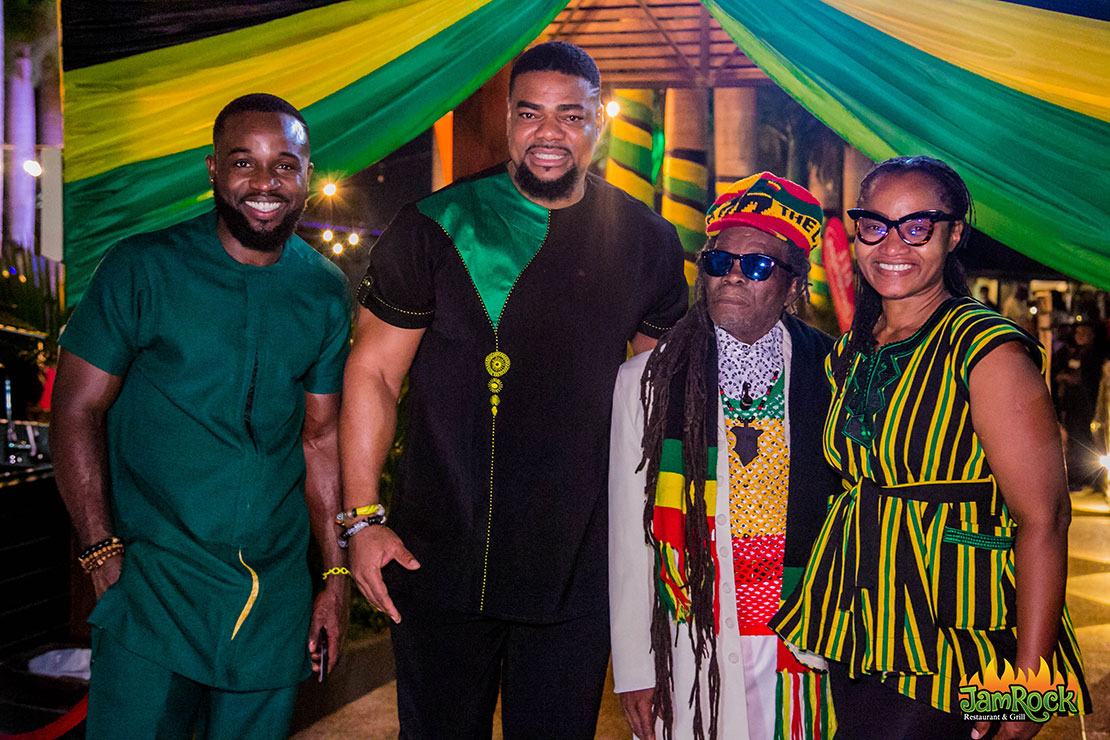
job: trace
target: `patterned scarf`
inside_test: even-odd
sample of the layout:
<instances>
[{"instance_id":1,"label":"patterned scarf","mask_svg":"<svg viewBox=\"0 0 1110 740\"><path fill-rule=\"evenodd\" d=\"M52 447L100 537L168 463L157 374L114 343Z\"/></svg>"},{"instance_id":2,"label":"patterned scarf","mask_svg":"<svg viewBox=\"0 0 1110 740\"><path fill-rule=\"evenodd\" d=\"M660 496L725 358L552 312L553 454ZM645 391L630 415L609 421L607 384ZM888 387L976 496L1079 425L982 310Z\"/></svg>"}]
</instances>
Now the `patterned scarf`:
<instances>
[{"instance_id":1,"label":"patterned scarf","mask_svg":"<svg viewBox=\"0 0 1110 740\"><path fill-rule=\"evenodd\" d=\"M650 539L655 549L656 617L660 610L675 624L689 624L695 663L695 678L691 696L694 700L694 738L703 738L700 683L702 659L709 656L710 738L716 738L720 679L716 656L716 636L720 631L719 564L717 555L715 517L718 491L717 462L719 377L717 342L709 342L705 373L706 403L704 413L708 468L703 473L704 490L699 497L684 448L686 435L685 402L688 377L680 371L672 378L666 415L658 478L650 521ZM777 660L775 740L820 740L832 736L836 726L825 677L800 664L780 640ZM788 595L796 583L792 567L784 573L782 591ZM687 515L704 517L705 529L692 527ZM690 540L702 540L697 552L687 548ZM673 676L667 675L666 682L658 685L673 687ZM728 496L727 480L722 495ZM665 661L669 675L672 662Z\"/></svg>"}]
</instances>

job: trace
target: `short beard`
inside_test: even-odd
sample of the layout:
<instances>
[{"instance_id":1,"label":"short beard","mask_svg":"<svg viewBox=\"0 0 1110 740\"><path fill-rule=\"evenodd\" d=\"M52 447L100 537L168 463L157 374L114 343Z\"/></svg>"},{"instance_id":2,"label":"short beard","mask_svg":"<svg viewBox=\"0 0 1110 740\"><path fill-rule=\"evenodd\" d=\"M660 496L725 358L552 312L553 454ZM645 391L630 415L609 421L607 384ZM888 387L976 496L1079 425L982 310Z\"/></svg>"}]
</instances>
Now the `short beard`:
<instances>
[{"instance_id":1,"label":"short beard","mask_svg":"<svg viewBox=\"0 0 1110 740\"><path fill-rule=\"evenodd\" d=\"M542 201L557 201L569 197L573 192L579 181L579 171L577 165L572 166L566 173L557 179L548 181L540 179L522 162L515 167L514 179L522 192L527 195Z\"/></svg>"},{"instance_id":2,"label":"short beard","mask_svg":"<svg viewBox=\"0 0 1110 740\"><path fill-rule=\"evenodd\" d=\"M214 190L214 199L217 212L230 233L243 247L260 252L272 252L280 250L294 233L305 206L303 202L300 208L293 208L284 219L271 229L263 231L252 228L246 217L221 195L218 190Z\"/></svg>"}]
</instances>

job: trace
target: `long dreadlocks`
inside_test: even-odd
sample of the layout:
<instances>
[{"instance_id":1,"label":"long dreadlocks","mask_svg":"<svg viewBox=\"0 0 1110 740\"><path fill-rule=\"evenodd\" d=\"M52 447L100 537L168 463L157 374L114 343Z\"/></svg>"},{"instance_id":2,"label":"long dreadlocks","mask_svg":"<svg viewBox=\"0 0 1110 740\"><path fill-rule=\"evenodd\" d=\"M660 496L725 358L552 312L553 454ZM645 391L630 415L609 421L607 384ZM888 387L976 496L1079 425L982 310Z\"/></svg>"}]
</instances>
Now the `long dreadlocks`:
<instances>
[{"instance_id":1,"label":"long dreadlocks","mask_svg":"<svg viewBox=\"0 0 1110 740\"><path fill-rule=\"evenodd\" d=\"M709 656L710 737L715 738L720 679L716 658L713 609L715 575L705 503L705 474L708 464L705 411L708 391L705 381L705 370L711 342L716 341L713 325L708 314L704 275L700 271L695 284L695 300L685 316L664 336L648 360L641 381L641 398L646 420L640 469L646 468L646 503L644 513L645 538L649 546L655 547L652 526L666 416L669 407L672 379L679 373L686 373L682 450L685 479L693 484L686 489L686 514L684 521L686 549L686 573L690 602L690 635L695 661L695 677L690 701L695 703L695 738L703 738L700 693L701 664ZM673 719L673 657L671 646L670 618L660 598L655 598L652 607L651 644L654 655L656 679L653 709L662 719L664 739L671 738Z\"/></svg>"},{"instance_id":2,"label":"long dreadlocks","mask_svg":"<svg viewBox=\"0 0 1110 740\"><path fill-rule=\"evenodd\" d=\"M716 439L717 430L707 428L706 406L710 390L706 382L706 368L711 346L715 349L715 328L708 311L705 273L699 269L694 288L694 302L685 315L661 340L648 359L641 380L641 398L646 420L639 471L646 468L646 500L643 519L646 543L655 550L653 519L662 448L673 380L684 373L682 446L684 477L690 484L684 490L686 514L684 518L686 581L690 603L689 635L694 656L695 673L689 701L694 707L694 739L705 740L700 691L702 662L708 657L709 739L716 740L720 689L720 671L717 663L714 609L716 578L705 498L705 475L707 470L709 439ZM658 594L653 602L651 626L651 647L654 654L656 682L652 711L663 720L663 740L672 738L674 682L670 616ZM798 297L807 294L809 263L805 251L790 243L788 260L798 288ZM713 249L717 238L712 236L702 251Z\"/></svg>"}]
</instances>

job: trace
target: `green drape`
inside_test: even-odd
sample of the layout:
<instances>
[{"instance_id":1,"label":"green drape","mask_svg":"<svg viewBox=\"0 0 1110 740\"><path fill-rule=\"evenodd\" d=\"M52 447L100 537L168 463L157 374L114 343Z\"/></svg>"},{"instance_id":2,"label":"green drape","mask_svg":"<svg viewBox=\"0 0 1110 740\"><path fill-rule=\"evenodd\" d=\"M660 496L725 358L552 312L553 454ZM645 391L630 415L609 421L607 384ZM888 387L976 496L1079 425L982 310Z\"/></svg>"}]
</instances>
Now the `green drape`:
<instances>
[{"instance_id":1,"label":"green drape","mask_svg":"<svg viewBox=\"0 0 1110 740\"><path fill-rule=\"evenodd\" d=\"M323 97L306 103L287 93L304 114L311 130L314 163L318 172L351 173L367 167L424 130L463 100L537 36L565 4L567 0L466 0L475 9L406 52ZM75 305L101 256L112 243L128 235L162 228L210 208L211 193L203 160L211 145L205 142L150 159L136 161L65 183L67 303ZM301 70L279 68L264 76L267 65L246 56L233 63L253 72L248 79L228 87L223 78L226 48L211 46L213 58L204 56L211 38L137 55L124 62L151 55L173 55L173 62L211 71L211 80L199 75L193 88L173 90L183 106L212 93L205 85L220 88L215 111L235 95L264 90L281 93L283 80L296 91ZM65 82L67 95L124 96L134 93L129 79L119 79L111 89L78 87L81 75L93 76L96 67L80 70ZM74 131L113 125L111 121L81 119L67 111L67 146ZM288 18L239 30L239 43L249 47L252 40ZM462 3L429 0L408 3L394 2L390 6L440 6L455 11ZM335 13L349 4L374 8L376 3L350 0L303 14ZM214 114L203 114L187 130L209 132ZM269 62L280 61L280 50L261 46L257 49ZM71 146L65 154L79 163L84 152ZM337 33L343 30L322 25L320 33ZM433 27L438 19L429 12L424 20ZM402 29L382 28L380 33L398 33ZM320 77L319 68L302 73ZM89 117L96 115L96 106L87 107ZM99 146L97 137L88 135L87 140ZM421 29L405 28L408 34Z\"/></svg>"},{"instance_id":2,"label":"green drape","mask_svg":"<svg viewBox=\"0 0 1110 740\"><path fill-rule=\"evenodd\" d=\"M1095 13L1098 7L1053 0L1020 3L997 0L902 0L896 4L877 0L703 0L731 37L769 76L829 126L873 159L923 152L947 160L965 177L977 202L975 225L1013 248L1076 278L1110 289L1110 87L1110 12ZM567 0L345 0L229 31L235 15L226 10L214 35L203 36L211 13L185 9L205 22L151 51L102 54L82 48L89 65L66 69L66 167L65 200L67 301L75 304L106 247L127 235L164 227L211 207L203 157L214 112L235 95L262 90L278 93L303 109L311 128L317 171L340 175L363 169L434 123L542 32ZM97 14L86 5L75 23ZM63 41L68 21L63 1Z\"/></svg>"},{"instance_id":3,"label":"green drape","mask_svg":"<svg viewBox=\"0 0 1110 740\"><path fill-rule=\"evenodd\" d=\"M975 225L1008 246L1078 279L1110 290L1110 133L1110 123L1004 85L925 52L819 0L706 0L705 4L733 39L771 78L831 128L876 161L895 155L928 154L946 160L966 179L976 203ZM989 36L994 27L977 28L961 22L958 3L933 2L934 11L966 43L990 44L1000 40ZM1085 19L1086 33L1110 46L1110 22ZM1012 11L1011 3L992 2L999 14ZM914 29L895 25L895 29L909 34Z\"/></svg>"}]
</instances>

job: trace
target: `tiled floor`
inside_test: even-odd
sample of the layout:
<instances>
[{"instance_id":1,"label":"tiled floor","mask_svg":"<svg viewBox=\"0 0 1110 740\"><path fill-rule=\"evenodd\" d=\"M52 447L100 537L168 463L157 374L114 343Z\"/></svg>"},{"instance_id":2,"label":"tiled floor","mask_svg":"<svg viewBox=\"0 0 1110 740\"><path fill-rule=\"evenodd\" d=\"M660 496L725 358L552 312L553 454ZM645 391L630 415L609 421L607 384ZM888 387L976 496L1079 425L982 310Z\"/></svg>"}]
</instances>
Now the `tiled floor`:
<instances>
[{"instance_id":1,"label":"tiled floor","mask_svg":"<svg viewBox=\"0 0 1110 740\"><path fill-rule=\"evenodd\" d=\"M1073 495L1073 520L1069 538L1069 578L1066 599L1083 653L1088 684L1096 703L1096 713L1081 720L1077 718L1054 719L1038 736L1038 740L1110 740L1110 510L1101 497L1086 492ZM291 740L391 740L397 737L396 699L394 683L389 683L353 702L294 736ZM627 740L630 736L615 696L611 692L611 679L604 698L596 740ZM494 739L501 740L499 721L495 720Z\"/></svg>"},{"instance_id":2,"label":"tiled floor","mask_svg":"<svg viewBox=\"0 0 1110 740\"><path fill-rule=\"evenodd\" d=\"M1073 517L1069 535L1069 576L1067 590L1067 604L1083 654L1086 677L1095 706L1095 713L1084 718L1059 718L1052 721L1037 736L1038 740L1110 740L1110 509L1102 497L1088 491L1072 495Z\"/></svg>"},{"instance_id":3,"label":"tiled floor","mask_svg":"<svg viewBox=\"0 0 1110 740\"><path fill-rule=\"evenodd\" d=\"M340 738L355 740L395 740L398 731L395 682L390 682L295 735L291 740L336 740ZM611 675L606 688L595 740L625 740L631 736L623 717L616 697L612 692ZM500 721L495 715L493 740L501 740Z\"/></svg>"}]
</instances>

